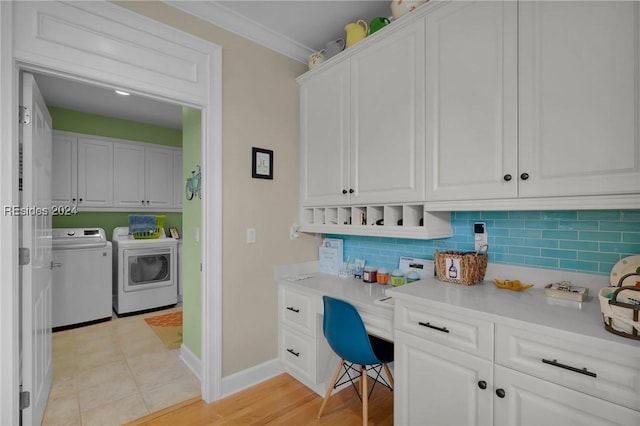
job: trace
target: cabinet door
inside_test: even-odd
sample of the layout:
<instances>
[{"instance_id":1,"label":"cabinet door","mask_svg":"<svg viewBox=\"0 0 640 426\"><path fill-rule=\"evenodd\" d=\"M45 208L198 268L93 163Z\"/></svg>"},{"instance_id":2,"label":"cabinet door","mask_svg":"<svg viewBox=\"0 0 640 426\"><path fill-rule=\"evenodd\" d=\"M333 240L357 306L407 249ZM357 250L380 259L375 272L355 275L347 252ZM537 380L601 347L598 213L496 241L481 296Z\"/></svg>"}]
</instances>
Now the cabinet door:
<instances>
[{"instance_id":1,"label":"cabinet door","mask_svg":"<svg viewBox=\"0 0 640 426\"><path fill-rule=\"evenodd\" d=\"M640 412L635 411L576 391L499 366L495 366L495 377L494 381L496 390L500 389L504 391L504 397L500 398L496 396L494 400L495 425L520 426L595 425L599 426L610 425L635 425L640 424Z\"/></svg>"},{"instance_id":2,"label":"cabinet door","mask_svg":"<svg viewBox=\"0 0 640 426\"><path fill-rule=\"evenodd\" d=\"M87 138L78 138L78 207L113 207L113 143Z\"/></svg>"},{"instance_id":3,"label":"cabinet door","mask_svg":"<svg viewBox=\"0 0 640 426\"><path fill-rule=\"evenodd\" d=\"M184 195L185 187L186 183L183 178L183 156L182 151L173 151L173 175L174 173L173 182L173 207L181 209L182 207L182 202Z\"/></svg>"},{"instance_id":4,"label":"cabinet door","mask_svg":"<svg viewBox=\"0 0 640 426\"><path fill-rule=\"evenodd\" d=\"M395 355L394 423L402 425L438 426L451 425L492 425L492 379L493 375L491 362L467 354L397 330L394 337Z\"/></svg>"},{"instance_id":5,"label":"cabinet door","mask_svg":"<svg viewBox=\"0 0 640 426\"><path fill-rule=\"evenodd\" d=\"M145 150L143 146L137 146L133 144L114 144L114 198L116 207L127 207L137 209L146 206L145 189L144 183L145 173Z\"/></svg>"},{"instance_id":6,"label":"cabinet door","mask_svg":"<svg viewBox=\"0 0 640 426\"><path fill-rule=\"evenodd\" d=\"M615 194L638 192L640 188L639 100L640 92L639 54L640 50L639 21L640 3L621 1L598 2L589 1L546 2L528 1L519 3L519 103L519 149L520 173L528 173L528 179L519 181L520 197L564 195Z\"/></svg>"},{"instance_id":7,"label":"cabinet door","mask_svg":"<svg viewBox=\"0 0 640 426\"><path fill-rule=\"evenodd\" d=\"M147 148L145 150L145 198L147 207L168 208L173 207L174 176L173 171L173 150L164 148Z\"/></svg>"},{"instance_id":8,"label":"cabinet door","mask_svg":"<svg viewBox=\"0 0 640 426\"><path fill-rule=\"evenodd\" d=\"M302 181L301 198L303 206L341 204L348 204L350 190L348 171L349 154L348 150L349 138L348 126L349 121L348 112L349 62L345 61L324 69L302 84L300 91L301 101L301 177Z\"/></svg>"},{"instance_id":9,"label":"cabinet door","mask_svg":"<svg viewBox=\"0 0 640 426\"><path fill-rule=\"evenodd\" d=\"M54 131L52 146L52 191L51 200L53 205L77 205L77 138L58 134Z\"/></svg>"},{"instance_id":10,"label":"cabinet door","mask_svg":"<svg viewBox=\"0 0 640 426\"><path fill-rule=\"evenodd\" d=\"M355 54L351 59L351 158L350 183L355 192L351 198L351 203L395 202L423 201L425 178L424 120L424 22L419 20Z\"/></svg>"},{"instance_id":11,"label":"cabinet door","mask_svg":"<svg viewBox=\"0 0 640 426\"><path fill-rule=\"evenodd\" d=\"M517 190L517 2L464 1L447 4L426 16L426 109L427 179L426 200L460 200L516 197Z\"/></svg>"}]
</instances>

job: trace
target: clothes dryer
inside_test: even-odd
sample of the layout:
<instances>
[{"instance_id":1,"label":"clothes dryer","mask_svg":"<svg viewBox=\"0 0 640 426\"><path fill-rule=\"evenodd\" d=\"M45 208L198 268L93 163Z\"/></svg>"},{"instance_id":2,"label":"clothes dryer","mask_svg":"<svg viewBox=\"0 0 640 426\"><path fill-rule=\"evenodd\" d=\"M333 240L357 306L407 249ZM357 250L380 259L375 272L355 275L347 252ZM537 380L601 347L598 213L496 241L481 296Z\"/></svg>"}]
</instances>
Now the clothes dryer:
<instances>
[{"instance_id":1,"label":"clothes dryer","mask_svg":"<svg viewBox=\"0 0 640 426\"><path fill-rule=\"evenodd\" d=\"M129 233L129 227L116 227L112 233L113 255L113 286L112 290L113 302L113 307L118 315L176 305L178 296L177 243L173 238L166 238L163 230L159 239L135 239Z\"/></svg>"}]
</instances>

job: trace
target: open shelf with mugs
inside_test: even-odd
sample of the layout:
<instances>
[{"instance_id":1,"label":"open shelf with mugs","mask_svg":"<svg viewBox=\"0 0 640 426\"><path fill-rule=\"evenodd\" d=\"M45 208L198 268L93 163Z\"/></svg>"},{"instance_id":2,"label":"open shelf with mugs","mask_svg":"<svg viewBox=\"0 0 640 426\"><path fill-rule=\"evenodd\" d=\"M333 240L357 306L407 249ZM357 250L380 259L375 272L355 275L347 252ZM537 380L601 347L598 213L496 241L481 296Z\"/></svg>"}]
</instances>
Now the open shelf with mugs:
<instances>
[{"instance_id":1,"label":"open shelf with mugs","mask_svg":"<svg viewBox=\"0 0 640 426\"><path fill-rule=\"evenodd\" d=\"M302 207L301 212L301 226L300 231L314 233L328 233L352 235L380 236L400 238L433 239L448 237L452 235L449 212L433 212L425 211L424 204L395 204L383 205L377 204L375 205L332 206L324 207Z\"/></svg>"}]
</instances>

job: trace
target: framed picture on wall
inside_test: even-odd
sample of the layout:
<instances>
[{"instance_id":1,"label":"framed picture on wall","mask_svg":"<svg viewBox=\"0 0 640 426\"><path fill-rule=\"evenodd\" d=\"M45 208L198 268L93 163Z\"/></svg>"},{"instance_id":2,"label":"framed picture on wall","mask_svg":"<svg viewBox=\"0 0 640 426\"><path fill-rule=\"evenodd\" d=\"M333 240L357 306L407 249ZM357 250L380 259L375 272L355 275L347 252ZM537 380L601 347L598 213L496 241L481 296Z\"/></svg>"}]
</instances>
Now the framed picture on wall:
<instances>
[{"instance_id":1,"label":"framed picture on wall","mask_svg":"<svg viewBox=\"0 0 640 426\"><path fill-rule=\"evenodd\" d=\"M171 237L175 239L179 239L180 238L179 233L177 229L177 228L172 227L170 228L169 229Z\"/></svg>"},{"instance_id":2,"label":"framed picture on wall","mask_svg":"<svg viewBox=\"0 0 640 426\"><path fill-rule=\"evenodd\" d=\"M252 150L252 178L269 179L273 179L273 151L271 150L264 149L253 147Z\"/></svg>"}]
</instances>

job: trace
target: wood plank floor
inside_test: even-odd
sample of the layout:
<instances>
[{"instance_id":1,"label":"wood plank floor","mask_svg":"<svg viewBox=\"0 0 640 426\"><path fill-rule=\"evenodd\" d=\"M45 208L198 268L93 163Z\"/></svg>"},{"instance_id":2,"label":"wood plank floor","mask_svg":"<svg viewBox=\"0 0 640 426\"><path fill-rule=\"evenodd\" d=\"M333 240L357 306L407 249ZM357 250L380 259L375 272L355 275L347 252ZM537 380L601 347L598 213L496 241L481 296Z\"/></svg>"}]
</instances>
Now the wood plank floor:
<instances>
[{"instance_id":1,"label":"wood plank floor","mask_svg":"<svg viewBox=\"0 0 640 426\"><path fill-rule=\"evenodd\" d=\"M128 423L124 426L163 425L197 426L202 425L335 425L362 425L361 403L354 389L350 387L332 395L321 418L317 420L317 413L322 401L321 397L287 374L283 374L214 403L206 404L199 398L192 399ZM369 426L393 425L393 392L377 384L369 402Z\"/></svg>"}]
</instances>

